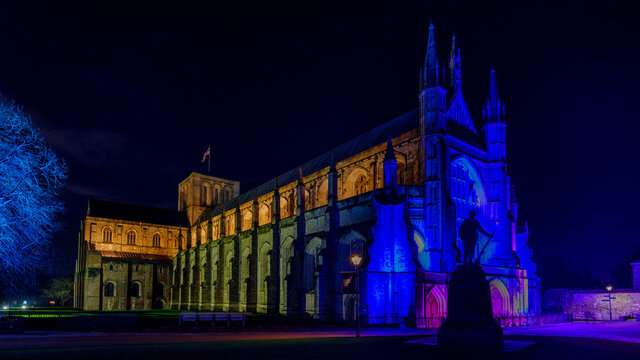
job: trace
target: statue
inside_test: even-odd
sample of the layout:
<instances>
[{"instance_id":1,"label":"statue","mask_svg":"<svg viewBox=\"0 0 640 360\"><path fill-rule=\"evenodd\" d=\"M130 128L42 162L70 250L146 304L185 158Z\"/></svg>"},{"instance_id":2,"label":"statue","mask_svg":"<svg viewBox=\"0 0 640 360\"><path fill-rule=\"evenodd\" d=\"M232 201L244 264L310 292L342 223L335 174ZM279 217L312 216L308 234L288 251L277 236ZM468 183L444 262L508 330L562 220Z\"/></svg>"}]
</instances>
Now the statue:
<instances>
[{"instance_id":1,"label":"statue","mask_svg":"<svg viewBox=\"0 0 640 360\"><path fill-rule=\"evenodd\" d=\"M437 341L439 345L456 347L487 348L500 347L503 343L503 336L502 329L494 320L489 283L486 278L487 276L482 267L472 262L475 248L478 238L478 232L490 237L494 237L484 230L475 218L476 212L472 210L469 214L469 218L465 219L460 226L459 233L465 247L464 252L464 265L457 268L450 276L448 297L447 316L445 321L439 328L437 334ZM480 257L486 247L486 244L478 256Z\"/></svg>"},{"instance_id":2,"label":"statue","mask_svg":"<svg viewBox=\"0 0 640 360\"><path fill-rule=\"evenodd\" d=\"M494 234L490 234L482 228L478 220L475 219L476 213L474 209L469 212L469 217L462 222L459 231L459 235L464 245L464 264L468 265L472 264L474 252L478 239L478 231L487 237L492 238Z\"/></svg>"}]
</instances>

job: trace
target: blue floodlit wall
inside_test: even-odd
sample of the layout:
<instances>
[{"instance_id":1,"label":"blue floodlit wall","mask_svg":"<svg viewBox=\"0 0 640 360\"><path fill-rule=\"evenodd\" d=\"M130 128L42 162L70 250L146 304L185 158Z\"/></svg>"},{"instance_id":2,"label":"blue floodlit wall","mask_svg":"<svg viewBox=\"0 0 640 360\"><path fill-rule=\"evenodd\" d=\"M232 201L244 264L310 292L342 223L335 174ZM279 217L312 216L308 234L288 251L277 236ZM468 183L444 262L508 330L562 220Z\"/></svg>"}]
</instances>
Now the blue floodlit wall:
<instances>
[{"instance_id":1,"label":"blue floodlit wall","mask_svg":"<svg viewBox=\"0 0 640 360\"><path fill-rule=\"evenodd\" d=\"M366 271L366 297L369 308L369 322L373 324L396 323L408 315L414 305L415 297L415 273L416 267L412 258L413 243L409 236L409 229L403 218L403 204L395 205L383 205L376 203L377 222L373 229L374 240L368 249L369 261Z\"/></svg>"}]
</instances>

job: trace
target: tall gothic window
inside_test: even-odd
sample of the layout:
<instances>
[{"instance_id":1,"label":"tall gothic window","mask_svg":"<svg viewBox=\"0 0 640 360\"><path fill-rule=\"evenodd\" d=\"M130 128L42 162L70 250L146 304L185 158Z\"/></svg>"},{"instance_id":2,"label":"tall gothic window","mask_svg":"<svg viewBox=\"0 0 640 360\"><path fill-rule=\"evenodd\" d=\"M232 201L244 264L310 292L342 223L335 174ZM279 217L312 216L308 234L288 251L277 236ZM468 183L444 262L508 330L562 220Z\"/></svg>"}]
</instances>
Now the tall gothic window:
<instances>
[{"instance_id":1,"label":"tall gothic window","mask_svg":"<svg viewBox=\"0 0 640 360\"><path fill-rule=\"evenodd\" d=\"M219 194L220 192L218 188L217 187L214 191L214 201L217 205L219 202Z\"/></svg>"},{"instance_id":2,"label":"tall gothic window","mask_svg":"<svg viewBox=\"0 0 640 360\"><path fill-rule=\"evenodd\" d=\"M111 243L112 241L112 229L110 228L105 228L103 231L103 242Z\"/></svg>"},{"instance_id":3,"label":"tall gothic window","mask_svg":"<svg viewBox=\"0 0 640 360\"><path fill-rule=\"evenodd\" d=\"M131 245L135 245L136 243L136 233L133 231L129 231L127 234L127 244Z\"/></svg>"},{"instance_id":4,"label":"tall gothic window","mask_svg":"<svg viewBox=\"0 0 640 360\"><path fill-rule=\"evenodd\" d=\"M153 237L153 246L156 247L160 247L160 235L156 233Z\"/></svg>"},{"instance_id":5,"label":"tall gothic window","mask_svg":"<svg viewBox=\"0 0 640 360\"><path fill-rule=\"evenodd\" d=\"M354 186L355 186L354 195L359 195L364 193L367 192L367 180L365 176L364 175L360 175L356 180Z\"/></svg>"}]
</instances>

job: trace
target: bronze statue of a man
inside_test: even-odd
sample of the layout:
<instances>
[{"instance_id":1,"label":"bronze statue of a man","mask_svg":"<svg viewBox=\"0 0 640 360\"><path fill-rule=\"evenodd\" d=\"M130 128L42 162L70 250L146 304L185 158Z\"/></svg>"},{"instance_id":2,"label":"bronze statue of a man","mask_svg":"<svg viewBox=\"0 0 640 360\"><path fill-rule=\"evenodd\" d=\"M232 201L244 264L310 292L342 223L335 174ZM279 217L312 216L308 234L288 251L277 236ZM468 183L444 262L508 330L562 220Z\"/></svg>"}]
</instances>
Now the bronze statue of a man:
<instances>
[{"instance_id":1,"label":"bronze statue of a man","mask_svg":"<svg viewBox=\"0 0 640 360\"><path fill-rule=\"evenodd\" d=\"M464 245L464 264L467 265L472 264L473 257L476 244L478 240L478 231L488 237L493 236L486 232L481 226L478 220L475 219L476 213L473 209L469 213L469 217L462 222L459 231L459 235Z\"/></svg>"}]
</instances>

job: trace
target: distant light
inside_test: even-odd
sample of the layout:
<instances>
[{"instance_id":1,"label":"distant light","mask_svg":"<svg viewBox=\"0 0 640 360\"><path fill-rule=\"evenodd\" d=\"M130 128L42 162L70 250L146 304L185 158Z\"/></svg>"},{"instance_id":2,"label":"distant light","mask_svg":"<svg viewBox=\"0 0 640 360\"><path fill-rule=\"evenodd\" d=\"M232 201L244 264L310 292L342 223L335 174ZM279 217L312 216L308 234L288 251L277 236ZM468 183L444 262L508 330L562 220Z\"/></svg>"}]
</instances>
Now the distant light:
<instances>
[{"instance_id":1,"label":"distant light","mask_svg":"<svg viewBox=\"0 0 640 360\"><path fill-rule=\"evenodd\" d=\"M26 299L25 301L24 299L23 304L26 305L27 303Z\"/></svg>"},{"instance_id":2,"label":"distant light","mask_svg":"<svg viewBox=\"0 0 640 360\"><path fill-rule=\"evenodd\" d=\"M607 287L606 285L606 290L609 291L610 291L614 288L610 285L608 285Z\"/></svg>"},{"instance_id":3,"label":"distant light","mask_svg":"<svg viewBox=\"0 0 640 360\"><path fill-rule=\"evenodd\" d=\"M55 305L55 301L51 300L53 301L49 301L50 306L51 305Z\"/></svg>"},{"instance_id":4,"label":"distant light","mask_svg":"<svg viewBox=\"0 0 640 360\"><path fill-rule=\"evenodd\" d=\"M4 305L6 306L3 306L3 308L4 310L8 309L8 306Z\"/></svg>"},{"instance_id":5,"label":"distant light","mask_svg":"<svg viewBox=\"0 0 640 360\"><path fill-rule=\"evenodd\" d=\"M359 266L362 260L362 257L358 254L354 254L351 258L352 263L357 267Z\"/></svg>"},{"instance_id":6,"label":"distant light","mask_svg":"<svg viewBox=\"0 0 640 360\"><path fill-rule=\"evenodd\" d=\"M22 305L21 307L22 309L26 309L26 305Z\"/></svg>"}]
</instances>

